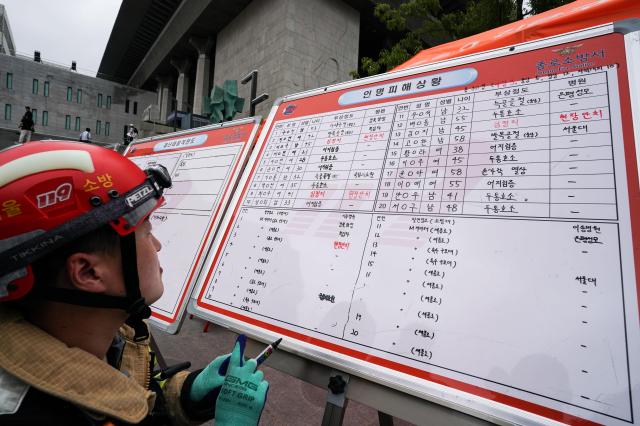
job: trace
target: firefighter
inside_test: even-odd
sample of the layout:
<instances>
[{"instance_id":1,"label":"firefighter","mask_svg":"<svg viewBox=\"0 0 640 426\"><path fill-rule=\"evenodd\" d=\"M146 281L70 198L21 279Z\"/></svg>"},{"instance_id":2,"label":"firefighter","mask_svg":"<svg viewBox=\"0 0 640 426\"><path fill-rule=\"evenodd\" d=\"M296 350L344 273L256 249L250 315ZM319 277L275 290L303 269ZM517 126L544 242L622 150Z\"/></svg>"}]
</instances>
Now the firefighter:
<instances>
[{"instance_id":1,"label":"firefighter","mask_svg":"<svg viewBox=\"0 0 640 426\"><path fill-rule=\"evenodd\" d=\"M149 331L144 321L151 313L149 306L160 298L163 292L162 273L157 254L162 245L153 235L149 215L163 203L163 191L171 185L170 176L162 166L143 171L118 153L96 146L76 142L48 141L20 145L0 151L0 303L0 394L0 424L118 425L123 424L165 425L194 424L215 418L217 425L254 425L258 423L269 387L253 360L244 361L244 336L238 339L231 354L221 355L203 370L195 372L181 371L168 378L152 375L154 354L149 350Z\"/></svg>"}]
</instances>

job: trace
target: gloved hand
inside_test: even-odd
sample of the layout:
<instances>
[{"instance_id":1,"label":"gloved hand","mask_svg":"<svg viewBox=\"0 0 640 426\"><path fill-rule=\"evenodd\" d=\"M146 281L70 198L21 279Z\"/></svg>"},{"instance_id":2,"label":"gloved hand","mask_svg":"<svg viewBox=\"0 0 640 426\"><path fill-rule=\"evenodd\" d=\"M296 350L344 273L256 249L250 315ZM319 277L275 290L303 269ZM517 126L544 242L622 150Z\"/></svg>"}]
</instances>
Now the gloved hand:
<instances>
[{"instance_id":1,"label":"gloved hand","mask_svg":"<svg viewBox=\"0 0 640 426\"><path fill-rule=\"evenodd\" d=\"M230 354L226 354L217 357L203 370L199 374L194 380L190 390L190 399L194 402L199 402L210 392L219 390L223 384L225 370L221 371L221 367L225 361L228 361Z\"/></svg>"},{"instance_id":2,"label":"gloved hand","mask_svg":"<svg viewBox=\"0 0 640 426\"><path fill-rule=\"evenodd\" d=\"M216 399L217 395L224 382L224 378L229 364L231 354L226 354L217 357L203 370L200 372L191 385L190 396L191 401L196 402L200 401L211 392L215 392ZM240 334L237 339L234 347L239 345L243 353L246 342L246 335Z\"/></svg>"},{"instance_id":3,"label":"gloved hand","mask_svg":"<svg viewBox=\"0 0 640 426\"><path fill-rule=\"evenodd\" d=\"M237 342L230 357L226 375L216 403L216 409L215 422L216 426L257 425L266 401L269 384L264 380L262 371L256 371L257 365L254 359L244 362L244 345Z\"/></svg>"}]
</instances>

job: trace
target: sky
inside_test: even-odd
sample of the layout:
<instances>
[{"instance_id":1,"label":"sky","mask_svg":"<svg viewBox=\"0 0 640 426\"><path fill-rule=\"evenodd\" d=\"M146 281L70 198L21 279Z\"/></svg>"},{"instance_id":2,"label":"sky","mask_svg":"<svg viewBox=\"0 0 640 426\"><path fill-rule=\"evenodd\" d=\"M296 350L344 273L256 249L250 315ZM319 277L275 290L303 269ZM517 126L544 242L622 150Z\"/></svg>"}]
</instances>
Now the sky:
<instances>
[{"instance_id":1,"label":"sky","mask_svg":"<svg viewBox=\"0 0 640 426\"><path fill-rule=\"evenodd\" d=\"M33 57L34 50L39 50L43 60L70 66L72 60L76 60L79 73L95 76L98 69L122 0L0 0L0 4L5 5L15 44L17 53Z\"/></svg>"}]
</instances>

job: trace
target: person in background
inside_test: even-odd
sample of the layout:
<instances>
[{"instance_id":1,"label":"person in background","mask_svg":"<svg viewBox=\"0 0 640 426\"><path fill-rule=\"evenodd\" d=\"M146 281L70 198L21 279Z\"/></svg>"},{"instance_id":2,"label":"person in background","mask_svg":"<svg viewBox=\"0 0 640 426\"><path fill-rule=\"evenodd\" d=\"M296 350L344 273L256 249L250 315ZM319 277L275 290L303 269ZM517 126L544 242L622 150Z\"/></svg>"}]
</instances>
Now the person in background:
<instances>
[{"instance_id":1,"label":"person in background","mask_svg":"<svg viewBox=\"0 0 640 426\"><path fill-rule=\"evenodd\" d=\"M63 141L48 141L35 144L25 144L0 151L0 200L5 200L0 231L0 425L17 425L116 426L132 424L174 426L202 423L215 417L216 426L257 425L265 403L268 385L254 360L244 359L244 335L239 337L231 354L218 356L203 370L191 372L176 367L154 372L154 355L150 350L150 334L144 319L151 315L150 305L160 299L164 289L158 255L161 245L153 234L149 216L164 202L163 191L171 186L170 174L160 165L145 171L118 153L91 144Z\"/></svg>"},{"instance_id":2,"label":"person in background","mask_svg":"<svg viewBox=\"0 0 640 426\"><path fill-rule=\"evenodd\" d=\"M127 145L134 141L138 136L138 131L136 127L132 124L129 124L129 128L125 136L124 144Z\"/></svg>"},{"instance_id":3,"label":"person in background","mask_svg":"<svg viewBox=\"0 0 640 426\"><path fill-rule=\"evenodd\" d=\"M34 131L34 125L33 116L30 107L26 105L25 109L25 113L21 119L19 124L20 132L18 143L23 144L21 143L29 142Z\"/></svg>"},{"instance_id":4,"label":"person in background","mask_svg":"<svg viewBox=\"0 0 640 426\"><path fill-rule=\"evenodd\" d=\"M80 134L79 141L87 143L90 143L92 138L90 128L86 128L85 131L84 131Z\"/></svg>"}]
</instances>

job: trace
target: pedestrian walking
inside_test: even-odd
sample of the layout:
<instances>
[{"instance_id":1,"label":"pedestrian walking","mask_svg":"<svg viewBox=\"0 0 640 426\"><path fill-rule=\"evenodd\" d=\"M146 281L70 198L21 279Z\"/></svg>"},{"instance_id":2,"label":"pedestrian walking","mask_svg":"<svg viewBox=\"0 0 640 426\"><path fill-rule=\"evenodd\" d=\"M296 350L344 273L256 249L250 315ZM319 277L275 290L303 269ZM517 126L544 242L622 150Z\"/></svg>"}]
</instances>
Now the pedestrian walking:
<instances>
[{"instance_id":1,"label":"pedestrian walking","mask_svg":"<svg viewBox=\"0 0 640 426\"><path fill-rule=\"evenodd\" d=\"M30 107L26 105L25 109L25 113L21 119L19 124L20 132L18 143L22 143L29 142L34 131L34 125L33 116Z\"/></svg>"},{"instance_id":2,"label":"pedestrian walking","mask_svg":"<svg viewBox=\"0 0 640 426\"><path fill-rule=\"evenodd\" d=\"M129 124L129 127L127 132L124 138L124 144L127 145L129 144L136 139L137 139L138 135L138 131L134 124Z\"/></svg>"},{"instance_id":3,"label":"pedestrian walking","mask_svg":"<svg viewBox=\"0 0 640 426\"><path fill-rule=\"evenodd\" d=\"M79 141L87 143L90 143L92 138L90 128L86 128L85 131L84 131L80 134Z\"/></svg>"}]
</instances>

